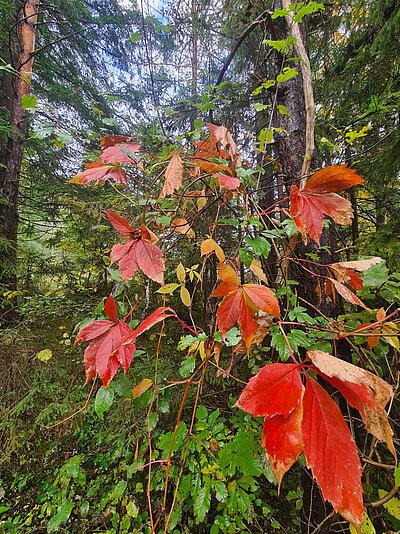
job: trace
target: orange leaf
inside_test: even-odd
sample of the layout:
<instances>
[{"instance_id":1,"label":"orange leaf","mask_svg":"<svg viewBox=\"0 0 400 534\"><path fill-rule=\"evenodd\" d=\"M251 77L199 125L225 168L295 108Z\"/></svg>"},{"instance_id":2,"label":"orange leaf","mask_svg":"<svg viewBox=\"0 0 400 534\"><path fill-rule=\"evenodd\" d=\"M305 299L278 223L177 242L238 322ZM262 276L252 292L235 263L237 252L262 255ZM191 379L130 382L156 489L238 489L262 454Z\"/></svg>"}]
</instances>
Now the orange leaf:
<instances>
[{"instance_id":1,"label":"orange leaf","mask_svg":"<svg viewBox=\"0 0 400 534\"><path fill-rule=\"evenodd\" d=\"M230 158L235 167L240 167L241 163L238 148L229 131L224 125L217 126L208 122L207 126L210 132L212 140L214 139L222 145L229 152Z\"/></svg>"},{"instance_id":2,"label":"orange leaf","mask_svg":"<svg viewBox=\"0 0 400 534\"><path fill-rule=\"evenodd\" d=\"M163 188L160 194L160 198L164 198L170 195L176 191L181 187L183 179L183 174L184 170L183 163L179 151L174 152L168 165L165 172L165 180Z\"/></svg>"},{"instance_id":3,"label":"orange leaf","mask_svg":"<svg viewBox=\"0 0 400 534\"><path fill-rule=\"evenodd\" d=\"M336 193L358 184L364 183L364 181L354 170L350 169L345 165L327 167L313 174L301 191L296 185L292 186L290 194L290 214L299 230L303 235L307 232L313 240L319 243L322 232L323 218L324 214L330 216L338 224L345 225L350 224L353 216L352 208L350 202L336 194Z\"/></svg>"},{"instance_id":4,"label":"orange leaf","mask_svg":"<svg viewBox=\"0 0 400 534\"><path fill-rule=\"evenodd\" d=\"M213 175L221 172L232 176L232 170L225 165L220 164L211 162L203 159L197 158L193 158L192 161L194 163L204 172L208 174Z\"/></svg>"},{"instance_id":5,"label":"orange leaf","mask_svg":"<svg viewBox=\"0 0 400 534\"><path fill-rule=\"evenodd\" d=\"M201 244L201 256L214 252L220 262L223 262L225 259L225 255L222 248L211 238L204 240Z\"/></svg>"},{"instance_id":6,"label":"orange leaf","mask_svg":"<svg viewBox=\"0 0 400 534\"><path fill-rule=\"evenodd\" d=\"M349 429L337 405L323 388L314 380L306 374L306 386L303 404L304 411L302 427L304 446L304 453L308 467L310 468L322 491L323 497L331 503L334 509L348 521L358 527L362 524L363 516L363 506L361 480L361 467L356 448Z\"/></svg>"},{"instance_id":7,"label":"orange leaf","mask_svg":"<svg viewBox=\"0 0 400 534\"><path fill-rule=\"evenodd\" d=\"M356 290L361 290L363 286L362 277L355 271L360 271L360 272L368 270L372 266L380 263L384 260L378 257L374 257L366 260L361 260L335 263L330 265L330 269L337 280L342 283L346 283Z\"/></svg>"},{"instance_id":8,"label":"orange leaf","mask_svg":"<svg viewBox=\"0 0 400 534\"><path fill-rule=\"evenodd\" d=\"M356 173L356 171L348 167L347 164L342 165L328 166L314 173L308 180L302 191L309 193L316 194L335 193L343 191L353 186L365 183L364 179Z\"/></svg>"},{"instance_id":9,"label":"orange leaf","mask_svg":"<svg viewBox=\"0 0 400 534\"><path fill-rule=\"evenodd\" d=\"M132 389L132 393L133 399L137 398L147 391L152 385L153 384L152 380L148 379L149 378L144 378L143 380Z\"/></svg>"},{"instance_id":10,"label":"orange leaf","mask_svg":"<svg viewBox=\"0 0 400 534\"><path fill-rule=\"evenodd\" d=\"M174 218L171 223L171 229L186 236L191 239L195 238L195 233L187 221L183 218Z\"/></svg>"},{"instance_id":11,"label":"orange leaf","mask_svg":"<svg viewBox=\"0 0 400 534\"><path fill-rule=\"evenodd\" d=\"M77 174L74 178L68 180L68 183L72 183L76 184L85 185L93 181L96 185L103 183L107 180L111 180L118 184L124 184L126 187L127 181L126 174L124 170L117 166L109 165L99 165L101 166L91 167L82 172Z\"/></svg>"}]
</instances>

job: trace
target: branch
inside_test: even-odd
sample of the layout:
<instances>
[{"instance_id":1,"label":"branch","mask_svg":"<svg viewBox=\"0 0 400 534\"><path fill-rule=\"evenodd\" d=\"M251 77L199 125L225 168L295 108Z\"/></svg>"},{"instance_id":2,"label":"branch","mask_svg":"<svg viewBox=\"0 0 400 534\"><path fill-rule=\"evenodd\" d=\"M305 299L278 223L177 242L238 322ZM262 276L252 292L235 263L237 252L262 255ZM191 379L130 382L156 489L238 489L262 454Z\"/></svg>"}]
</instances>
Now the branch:
<instances>
[{"instance_id":1,"label":"branch","mask_svg":"<svg viewBox=\"0 0 400 534\"><path fill-rule=\"evenodd\" d=\"M293 12L290 11L290 0L282 0L282 7L288 10L289 14L285 17L291 34L296 40L295 45L295 49L297 54L301 60L300 66L303 82L303 87L305 103L306 121L306 141L305 152L301 174L300 188L304 187L306 179L315 147L314 134L315 110L315 105L313 93L311 69L309 59L302 37L299 25L294 19Z\"/></svg>"},{"instance_id":2,"label":"branch","mask_svg":"<svg viewBox=\"0 0 400 534\"><path fill-rule=\"evenodd\" d=\"M241 45L246 38L258 25L264 21L266 16L269 16L269 12L266 10L259 15L242 33L228 56L225 61L223 66L220 72L214 88L221 84L223 80L224 76L236 54Z\"/></svg>"},{"instance_id":3,"label":"branch","mask_svg":"<svg viewBox=\"0 0 400 534\"><path fill-rule=\"evenodd\" d=\"M398 494L400 490L400 486L394 486L385 496L378 500L371 503L366 503L366 506L372 508L376 508L386 503Z\"/></svg>"}]
</instances>

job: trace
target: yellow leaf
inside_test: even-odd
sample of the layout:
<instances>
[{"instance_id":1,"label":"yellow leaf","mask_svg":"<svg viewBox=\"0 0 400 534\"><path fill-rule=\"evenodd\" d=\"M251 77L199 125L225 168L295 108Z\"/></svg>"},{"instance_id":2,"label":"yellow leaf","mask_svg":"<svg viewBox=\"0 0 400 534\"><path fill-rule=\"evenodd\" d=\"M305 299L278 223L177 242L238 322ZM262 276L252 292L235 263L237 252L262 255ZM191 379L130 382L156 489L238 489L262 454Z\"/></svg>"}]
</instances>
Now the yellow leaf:
<instances>
[{"instance_id":1,"label":"yellow leaf","mask_svg":"<svg viewBox=\"0 0 400 534\"><path fill-rule=\"evenodd\" d=\"M156 292L162 294L173 294L173 293L179 286L179 284L175 283L169 283L171 284L167 284L158 289Z\"/></svg>"},{"instance_id":2,"label":"yellow leaf","mask_svg":"<svg viewBox=\"0 0 400 534\"><path fill-rule=\"evenodd\" d=\"M36 357L41 361L45 362L49 361L52 357L53 355L51 350L47 349L44 349L37 353Z\"/></svg>"},{"instance_id":3,"label":"yellow leaf","mask_svg":"<svg viewBox=\"0 0 400 534\"><path fill-rule=\"evenodd\" d=\"M350 533L353 534L373 534L377 533L370 519L367 514L367 513L364 512L363 517L363 522L361 526L361 529L357 530L355 526L351 524L350 527Z\"/></svg>"},{"instance_id":4,"label":"yellow leaf","mask_svg":"<svg viewBox=\"0 0 400 534\"><path fill-rule=\"evenodd\" d=\"M140 396L149 389L152 385L152 380L145 378L138 384L132 389L132 394L134 399L138 398Z\"/></svg>"},{"instance_id":5,"label":"yellow leaf","mask_svg":"<svg viewBox=\"0 0 400 534\"><path fill-rule=\"evenodd\" d=\"M185 286L182 286L180 292L180 297L182 302L185 306L190 307L191 305L191 297L189 292Z\"/></svg>"},{"instance_id":6,"label":"yellow leaf","mask_svg":"<svg viewBox=\"0 0 400 534\"><path fill-rule=\"evenodd\" d=\"M201 243L201 256L214 252L220 262L223 262L225 258L225 255L222 248L211 238L210 238L208 239L207 239Z\"/></svg>"},{"instance_id":7,"label":"yellow leaf","mask_svg":"<svg viewBox=\"0 0 400 534\"><path fill-rule=\"evenodd\" d=\"M202 190L201 193L202 196L197 200L197 210L200 211L205 207L207 203L207 199L205 196L205 190Z\"/></svg>"},{"instance_id":8,"label":"yellow leaf","mask_svg":"<svg viewBox=\"0 0 400 534\"><path fill-rule=\"evenodd\" d=\"M181 283L182 283L185 281L186 275L185 269L182 263L179 263L176 269L176 273L178 281Z\"/></svg>"},{"instance_id":9,"label":"yellow leaf","mask_svg":"<svg viewBox=\"0 0 400 534\"><path fill-rule=\"evenodd\" d=\"M260 260L254 259L253 259L250 266L250 269L253 273L259 280L264 282L268 285L268 281L266 276L262 269Z\"/></svg>"},{"instance_id":10,"label":"yellow leaf","mask_svg":"<svg viewBox=\"0 0 400 534\"><path fill-rule=\"evenodd\" d=\"M396 497L394 497L385 503L383 505L388 512L394 517L399 520L400 520L400 500ZM378 494L380 498L386 497L387 493L387 492L381 489L378 489Z\"/></svg>"}]
</instances>

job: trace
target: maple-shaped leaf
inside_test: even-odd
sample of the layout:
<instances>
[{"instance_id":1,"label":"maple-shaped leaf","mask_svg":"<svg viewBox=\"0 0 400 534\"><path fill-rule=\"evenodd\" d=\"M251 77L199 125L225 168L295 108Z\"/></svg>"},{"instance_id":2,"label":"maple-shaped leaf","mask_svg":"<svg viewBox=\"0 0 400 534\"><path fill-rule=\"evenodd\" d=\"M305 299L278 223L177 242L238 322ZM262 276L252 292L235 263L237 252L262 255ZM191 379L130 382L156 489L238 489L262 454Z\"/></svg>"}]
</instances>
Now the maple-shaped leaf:
<instances>
[{"instance_id":1,"label":"maple-shaped leaf","mask_svg":"<svg viewBox=\"0 0 400 534\"><path fill-rule=\"evenodd\" d=\"M125 372L131 363L135 349L135 345L121 346L121 339L131 333L132 329L123 321L118 322L117 317L117 310L115 301L111 295L107 299L104 306L104 311L111 320L101 320L95 321L83 327L79 332L76 338L75 343L86 341L91 341L84 353L84 360L87 382L94 376L98 374L102 381L104 387L107 387L109 383L115 375L121 365Z\"/></svg>"},{"instance_id":2,"label":"maple-shaped leaf","mask_svg":"<svg viewBox=\"0 0 400 534\"><path fill-rule=\"evenodd\" d=\"M207 160L214 158L219 158L227 160L230 159L229 153L222 149L218 148L216 142L215 138L210 138L209 140L205 140L197 142L196 145L195 157Z\"/></svg>"},{"instance_id":3,"label":"maple-shaped leaf","mask_svg":"<svg viewBox=\"0 0 400 534\"><path fill-rule=\"evenodd\" d=\"M217 179L219 184L222 189L233 190L234 190L240 187L241 183L241 182L238 178L223 174L214 174L215 178Z\"/></svg>"},{"instance_id":4,"label":"maple-shaped leaf","mask_svg":"<svg viewBox=\"0 0 400 534\"><path fill-rule=\"evenodd\" d=\"M300 364L290 364L276 363L262 367L258 373L250 379L235 405L253 416L260 416L271 418L279 415L286 418L294 411L301 401L304 389L301 379L300 370Z\"/></svg>"},{"instance_id":5,"label":"maple-shaped leaf","mask_svg":"<svg viewBox=\"0 0 400 534\"><path fill-rule=\"evenodd\" d=\"M119 165L99 165L96 161L96 166L90 166L84 171L78 174L67 182L70 183L84 185L93 182L97 185L103 183L107 180L111 180L118 184L122 184L126 186L127 180L125 171Z\"/></svg>"},{"instance_id":6,"label":"maple-shaped leaf","mask_svg":"<svg viewBox=\"0 0 400 534\"><path fill-rule=\"evenodd\" d=\"M359 411L367 430L378 439L385 442L396 459L396 453L393 443L393 431L390 426L387 415L384 409L386 405L393 396L393 391L391 386L379 377L361 368L318 350L306 352L319 374L340 391L348 403Z\"/></svg>"},{"instance_id":7,"label":"maple-shaped leaf","mask_svg":"<svg viewBox=\"0 0 400 534\"><path fill-rule=\"evenodd\" d=\"M275 317L280 317L279 303L271 290L264 286L256 284L248 284L240 285L238 277L235 271L228 265L221 263L219 265L219 274L222 282L212 293L212 297L224 297L218 308L217 315L217 320L218 328L224 338L229 329L237 323L249 351L254 337L258 329L258 325L255 316L257 309L264 311Z\"/></svg>"},{"instance_id":8,"label":"maple-shaped leaf","mask_svg":"<svg viewBox=\"0 0 400 534\"><path fill-rule=\"evenodd\" d=\"M322 491L323 497L331 503L334 509L347 520L359 528L363 520L363 505L361 481L361 467L356 447L348 427L338 406L321 386L307 374L303 405L303 413L302 430L304 446L304 453L308 467L310 468Z\"/></svg>"},{"instance_id":9,"label":"maple-shaped leaf","mask_svg":"<svg viewBox=\"0 0 400 534\"><path fill-rule=\"evenodd\" d=\"M141 269L146 276L162 285L164 281L164 263L162 251L155 244L157 237L142 223L140 230L133 229L129 223L109 209L106 214L111 223L116 230L128 240L125 244L115 244L112 249L110 258L112 263L118 262L121 276L125 281L129 280L134 277L137 269Z\"/></svg>"},{"instance_id":10,"label":"maple-shaped leaf","mask_svg":"<svg viewBox=\"0 0 400 534\"><path fill-rule=\"evenodd\" d=\"M195 164L205 173L210 175L214 175L220 173L227 175L232 175L233 173L231 169L225 165L198 158L194 158L190 161Z\"/></svg>"},{"instance_id":11,"label":"maple-shaped leaf","mask_svg":"<svg viewBox=\"0 0 400 534\"><path fill-rule=\"evenodd\" d=\"M179 190L182 184L183 178L184 169L182 160L180 155L180 151L174 152L168 165L165 172L165 179L164 184L162 190L160 194L160 198L164 198Z\"/></svg>"},{"instance_id":12,"label":"maple-shaped leaf","mask_svg":"<svg viewBox=\"0 0 400 534\"><path fill-rule=\"evenodd\" d=\"M368 270L372 266L381 263L383 260L379 257L375 257L370 259L362 260L350 261L334 263L329 265L330 270L336 279L341 283L346 283L356 290L362 289L363 285L362 279L359 273Z\"/></svg>"},{"instance_id":13,"label":"maple-shaped leaf","mask_svg":"<svg viewBox=\"0 0 400 534\"><path fill-rule=\"evenodd\" d=\"M141 146L137 143L120 143L109 146L102 151L99 159L103 164L128 163L137 163L133 157L134 153L140 150Z\"/></svg>"},{"instance_id":14,"label":"maple-shaped leaf","mask_svg":"<svg viewBox=\"0 0 400 534\"><path fill-rule=\"evenodd\" d=\"M290 196L290 214L299 230L304 237L308 234L318 245L322 234L323 220L324 214L330 216L338 224L345 225L350 224L353 216L352 208L350 202L336 194L336 193L358 184L364 183L364 180L353 170L348 168L347 165L330 166L320 170L313 174L306 183L301 191L296 185L292 185Z\"/></svg>"},{"instance_id":15,"label":"maple-shaped leaf","mask_svg":"<svg viewBox=\"0 0 400 534\"><path fill-rule=\"evenodd\" d=\"M266 451L269 463L278 483L278 492L284 475L297 460L303 451L302 427L303 411L302 398L297 406L286 418L282 415L277 415L269 419L265 419L262 439L262 443Z\"/></svg>"},{"instance_id":16,"label":"maple-shaped leaf","mask_svg":"<svg viewBox=\"0 0 400 534\"><path fill-rule=\"evenodd\" d=\"M123 136L121 135L109 135L100 138L100 142L101 150L103 150L109 147L111 147L117 144L126 142L133 141L135 138Z\"/></svg>"},{"instance_id":17,"label":"maple-shaped leaf","mask_svg":"<svg viewBox=\"0 0 400 534\"><path fill-rule=\"evenodd\" d=\"M229 131L224 125L219 126L209 123L208 122L207 126L210 132L211 138L222 145L229 154L231 160L235 168L236 167L240 167L241 163L238 148Z\"/></svg>"}]
</instances>

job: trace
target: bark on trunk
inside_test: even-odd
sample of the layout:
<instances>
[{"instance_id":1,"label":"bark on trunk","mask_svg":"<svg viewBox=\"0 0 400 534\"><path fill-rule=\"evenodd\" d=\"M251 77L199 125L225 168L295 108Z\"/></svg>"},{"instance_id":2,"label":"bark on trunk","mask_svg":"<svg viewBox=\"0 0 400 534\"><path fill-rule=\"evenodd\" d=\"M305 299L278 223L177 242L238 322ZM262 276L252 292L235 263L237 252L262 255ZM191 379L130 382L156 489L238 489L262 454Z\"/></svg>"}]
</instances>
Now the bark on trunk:
<instances>
[{"instance_id":1,"label":"bark on trunk","mask_svg":"<svg viewBox=\"0 0 400 534\"><path fill-rule=\"evenodd\" d=\"M1 104L9 113L11 129L7 142L0 148L0 244L1 251L0 280L1 296L5 290L14 291L17 287L16 267L17 249L18 203L19 181L26 130L26 111L22 106L22 96L29 94L30 80L30 73L32 69L35 40L35 28L37 21L40 0L27 0L23 2L18 1L14 2L16 16L15 25L16 34L13 45L8 55L8 60L16 71L15 75L5 74L1 83ZM10 307L2 306L2 322L10 322L15 315Z\"/></svg>"}]
</instances>

